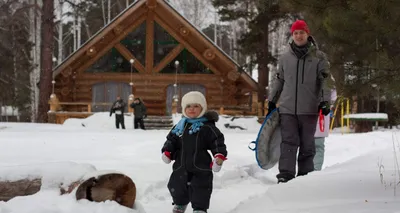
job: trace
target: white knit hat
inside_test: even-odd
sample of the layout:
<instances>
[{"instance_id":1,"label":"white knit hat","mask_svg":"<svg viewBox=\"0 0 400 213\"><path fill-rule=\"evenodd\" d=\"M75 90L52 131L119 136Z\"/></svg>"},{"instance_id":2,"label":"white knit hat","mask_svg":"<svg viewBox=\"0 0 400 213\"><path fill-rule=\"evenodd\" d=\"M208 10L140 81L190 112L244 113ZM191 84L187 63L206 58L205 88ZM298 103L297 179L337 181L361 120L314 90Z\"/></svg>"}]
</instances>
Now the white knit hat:
<instances>
[{"instance_id":1,"label":"white knit hat","mask_svg":"<svg viewBox=\"0 0 400 213\"><path fill-rule=\"evenodd\" d=\"M181 102L182 112L185 117L188 117L185 112L185 109L187 105L192 104L198 104L202 106L202 110L198 117L198 118L203 116L207 110L207 104L206 99L202 93L197 91L193 91L189 92L183 96Z\"/></svg>"}]
</instances>

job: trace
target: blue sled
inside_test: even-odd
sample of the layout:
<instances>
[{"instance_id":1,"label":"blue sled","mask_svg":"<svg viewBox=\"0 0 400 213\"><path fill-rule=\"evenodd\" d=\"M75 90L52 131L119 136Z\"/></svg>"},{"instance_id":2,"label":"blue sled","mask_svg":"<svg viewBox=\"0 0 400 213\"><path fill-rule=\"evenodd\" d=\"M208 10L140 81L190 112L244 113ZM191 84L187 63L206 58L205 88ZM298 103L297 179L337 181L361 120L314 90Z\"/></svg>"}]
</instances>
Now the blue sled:
<instances>
[{"instance_id":1,"label":"blue sled","mask_svg":"<svg viewBox=\"0 0 400 213\"><path fill-rule=\"evenodd\" d=\"M250 150L254 151L257 163L260 168L267 170L275 166L279 160L280 154L280 145L282 140L281 136L280 123L279 110L280 109L276 108L267 116L263 122L258 134L256 140L251 142L248 146Z\"/></svg>"}]
</instances>

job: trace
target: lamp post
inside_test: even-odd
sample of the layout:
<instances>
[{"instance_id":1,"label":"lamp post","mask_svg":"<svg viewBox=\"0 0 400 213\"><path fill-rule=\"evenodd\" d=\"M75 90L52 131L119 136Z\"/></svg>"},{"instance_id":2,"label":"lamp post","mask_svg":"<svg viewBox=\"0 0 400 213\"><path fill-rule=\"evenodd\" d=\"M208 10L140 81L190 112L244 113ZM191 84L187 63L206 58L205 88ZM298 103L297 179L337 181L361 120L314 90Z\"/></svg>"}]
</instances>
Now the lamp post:
<instances>
[{"instance_id":1,"label":"lamp post","mask_svg":"<svg viewBox=\"0 0 400 213\"><path fill-rule=\"evenodd\" d=\"M177 80L178 72L179 62L177 59L175 62L175 82L173 86L174 86L174 94L173 98L175 102L178 102L179 101L179 97L177 89Z\"/></svg>"},{"instance_id":2,"label":"lamp post","mask_svg":"<svg viewBox=\"0 0 400 213\"><path fill-rule=\"evenodd\" d=\"M379 91L380 89L378 85L377 84L373 84L371 85L372 87L377 89L377 107L376 105L377 111L375 112L379 113L380 99L380 91ZM375 125L376 131L378 128L378 120L377 122L376 120Z\"/></svg>"}]
</instances>

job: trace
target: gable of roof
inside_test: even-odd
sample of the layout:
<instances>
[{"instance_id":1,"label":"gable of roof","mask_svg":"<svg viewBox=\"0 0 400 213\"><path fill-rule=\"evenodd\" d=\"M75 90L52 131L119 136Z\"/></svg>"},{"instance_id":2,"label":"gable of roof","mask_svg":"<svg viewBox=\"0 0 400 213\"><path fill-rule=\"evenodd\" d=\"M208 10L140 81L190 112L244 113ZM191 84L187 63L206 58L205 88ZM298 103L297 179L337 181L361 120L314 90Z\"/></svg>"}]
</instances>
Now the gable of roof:
<instances>
[{"instance_id":1,"label":"gable of roof","mask_svg":"<svg viewBox=\"0 0 400 213\"><path fill-rule=\"evenodd\" d=\"M95 34L90 38L75 51L62 61L62 63L55 67L53 71L53 77L55 77L64 70L68 69L74 61L80 60L87 54L91 47L100 42L102 38L111 33L113 33L114 28L118 27L124 20L129 19L136 15L136 19L141 15L134 12L139 10L144 11L154 10L156 14L159 11L168 16L177 20L187 29L192 33L196 35L196 39L200 42L209 47L209 48L201 54L208 51L220 58L232 67L232 70L226 71L228 76L235 76L234 80L241 79L253 89L257 91L258 85L251 76L244 72L240 65L219 47L207 36L178 12L170 3L164 0L138 0L133 3ZM179 41L186 42L181 38L176 38L181 36L179 34L173 35L170 29L164 29L168 32ZM187 41L185 47L190 51L191 45ZM232 72L238 72L238 74L232 75ZM159 23L164 21L160 19L158 23ZM123 32L123 29L118 30ZM193 52L195 51L192 47Z\"/></svg>"}]
</instances>

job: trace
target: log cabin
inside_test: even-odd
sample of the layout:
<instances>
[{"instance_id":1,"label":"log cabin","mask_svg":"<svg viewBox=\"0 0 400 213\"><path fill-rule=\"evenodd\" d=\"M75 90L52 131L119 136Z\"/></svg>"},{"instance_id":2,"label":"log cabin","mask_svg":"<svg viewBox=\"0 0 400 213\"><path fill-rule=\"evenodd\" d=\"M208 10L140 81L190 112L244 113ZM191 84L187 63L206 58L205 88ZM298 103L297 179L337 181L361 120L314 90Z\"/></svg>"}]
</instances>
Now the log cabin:
<instances>
[{"instance_id":1,"label":"log cabin","mask_svg":"<svg viewBox=\"0 0 400 213\"><path fill-rule=\"evenodd\" d=\"M63 123L66 118L84 118L95 112L108 111L118 95L129 104L135 96L141 98L147 107L149 115L162 116L181 111L179 99L186 93L193 90L201 91L206 97L209 109L220 110L226 114L240 114L257 115L257 102L253 103L257 96L258 85L237 63L187 20L165 0L138 0L122 12L107 25L94 35L53 70L53 83L54 91L49 101L50 105L49 120L54 123Z\"/></svg>"}]
</instances>

